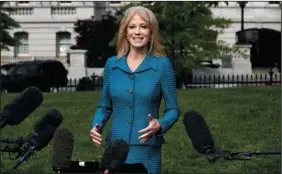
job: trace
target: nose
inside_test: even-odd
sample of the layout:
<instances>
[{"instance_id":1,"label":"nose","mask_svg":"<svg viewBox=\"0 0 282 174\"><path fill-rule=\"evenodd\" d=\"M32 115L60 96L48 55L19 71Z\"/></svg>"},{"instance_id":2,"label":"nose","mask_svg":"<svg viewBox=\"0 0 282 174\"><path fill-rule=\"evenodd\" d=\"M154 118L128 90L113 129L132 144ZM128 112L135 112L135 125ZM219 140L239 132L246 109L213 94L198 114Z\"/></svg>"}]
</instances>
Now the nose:
<instances>
[{"instance_id":1,"label":"nose","mask_svg":"<svg viewBox=\"0 0 282 174\"><path fill-rule=\"evenodd\" d=\"M140 27L136 27L135 34L138 35L140 34Z\"/></svg>"}]
</instances>

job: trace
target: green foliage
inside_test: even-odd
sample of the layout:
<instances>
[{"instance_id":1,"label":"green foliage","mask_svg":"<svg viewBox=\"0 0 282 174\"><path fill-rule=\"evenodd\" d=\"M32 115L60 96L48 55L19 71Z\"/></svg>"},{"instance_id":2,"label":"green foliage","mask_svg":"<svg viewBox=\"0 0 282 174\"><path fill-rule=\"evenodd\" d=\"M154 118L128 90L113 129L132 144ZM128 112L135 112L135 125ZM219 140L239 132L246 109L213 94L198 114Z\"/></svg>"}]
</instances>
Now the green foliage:
<instances>
[{"instance_id":1,"label":"green foliage","mask_svg":"<svg viewBox=\"0 0 282 174\"><path fill-rule=\"evenodd\" d=\"M232 161L220 159L214 164L210 164L204 156L198 153L193 147L190 139L187 135L182 122L184 113L188 110L196 110L202 114L213 135L216 145L222 150L229 150L233 152L256 150L281 150L281 106L280 95L278 95L281 91L280 87L268 86L270 87L247 87L220 89L192 89L184 91L182 90L177 91L179 106L181 113L180 117L176 123L165 135L165 144L163 145L162 160L162 169L164 174L177 173L271 173L279 173L281 170L281 155L253 155L251 161ZM10 138L25 137L33 131L34 124L51 108L55 108L62 112L64 119L60 127L69 129L74 135L74 148L72 156L72 161L89 161L100 160L105 148L105 136L109 128L109 124L111 120L108 122L102 135L103 141L101 148L96 148L93 143L89 138L90 127L100 94L100 92L60 92L58 93L44 93L44 100L41 106L31 114L20 124L16 126L7 126L1 130L1 138ZM49 145L40 151L36 151L34 155L27 161L26 161L13 173L54 173L52 170L52 158L53 140ZM15 94L1 94L1 109L13 99ZM2 159L5 168L9 168L15 164L15 160L9 160L6 152ZM160 110L160 115L162 116L165 106L163 101ZM2 143L1 147L4 148L4 144Z\"/></svg>"},{"instance_id":2,"label":"green foliage","mask_svg":"<svg viewBox=\"0 0 282 174\"><path fill-rule=\"evenodd\" d=\"M76 44L70 48L74 49L83 49L87 50L87 67L103 67L107 59L115 54L115 47L109 46L109 42L111 41L118 29L116 22L116 18L110 13L105 15L100 19L96 19L94 16L89 19L82 20L78 20L75 24L74 30L79 34L76 38Z\"/></svg>"},{"instance_id":3,"label":"green foliage","mask_svg":"<svg viewBox=\"0 0 282 174\"><path fill-rule=\"evenodd\" d=\"M198 68L203 66L200 62L209 61L215 59L221 59L225 57L226 53L235 52L235 49L231 47L226 43L222 41L217 41L217 37L220 32L231 24L231 20L213 16L211 9L209 7L218 5L218 2L193 2L189 1L177 2L168 1L166 2L156 2L152 3L144 2L137 2L131 3L121 8L122 13L128 8L132 6L140 5L151 9L156 16L159 23L162 43L165 47L166 52L169 58L171 58L176 70L177 75L180 77L184 74L189 74L190 70L194 68ZM115 38L111 43L116 43L117 34ZM122 15L117 18L120 20Z\"/></svg>"},{"instance_id":4,"label":"green foliage","mask_svg":"<svg viewBox=\"0 0 282 174\"><path fill-rule=\"evenodd\" d=\"M10 7L5 6L6 1L1 1L0 4L0 51L3 50L9 50L8 46L15 46L20 43L19 42L9 34L9 30L20 27L20 25L14 19L9 16L9 13L13 11L14 10Z\"/></svg>"}]
</instances>

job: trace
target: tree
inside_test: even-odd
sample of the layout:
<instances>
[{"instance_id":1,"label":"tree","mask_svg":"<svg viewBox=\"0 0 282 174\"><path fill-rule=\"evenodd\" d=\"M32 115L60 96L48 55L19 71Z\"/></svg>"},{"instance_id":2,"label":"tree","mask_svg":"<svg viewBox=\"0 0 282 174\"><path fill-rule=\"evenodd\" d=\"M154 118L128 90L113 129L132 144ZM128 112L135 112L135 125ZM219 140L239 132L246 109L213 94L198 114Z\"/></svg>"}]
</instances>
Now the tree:
<instances>
[{"instance_id":1,"label":"tree","mask_svg":"<svg viewBox=\"0 0 282 174\"><path fill-rule=\"evenodd\" d=\"M76 45L72 46L71 49L83 49L87 50L87 67L104 67L106 60L111 56L115 55L115 47L109 46L109 42L113 39L114 36L117 31L118 27L116 23L116 18L110 13L102 16L101 20L97 20L93 15L90 19L82 20L78 20L75 24L74 30L79 34L76 38Z\"/></svg>"},{"instance_id":2,"label":"tree","mask_svg":"<svg viewBox=\"0 0 282 174\"><path fill-rule=\"evenodd\" d=\"M10 35L8 30L12 30L11 29L20 27L20 25L13 19L9 16L9 14L13 9L10 7L4 7L4 5L8 2L2 1L0 1L0 51L5 50L9 50L8 46L16 46L18 43L18 41Z\"/></svg>"},{"instance_id":3,"label":"tree","mask_svg":"<svg viewBox=\"0 0 282 174\"><path fill-rule=\"evenodd\" d=\"M210 8L212 6L217 6L218 2L192 2L190 1L174 2L165 1L167 2L158 2L150 3L146 2L136 3L131 3L121 8L124 10L131 6L137 5L141 5L152 10L158 19L163 46L164 44L166 52L171 59L176 71L177 77L180 79L187 79L187 75L191 77L191 70L195 68L202 67L202 62L209 61L216 59L223 59L225 54L223 53L229 53L233 48L221 41L217 41L217 36L223 29L228 27L232 20L222 18L214 17Z\"/></svg>"}]
</instances>

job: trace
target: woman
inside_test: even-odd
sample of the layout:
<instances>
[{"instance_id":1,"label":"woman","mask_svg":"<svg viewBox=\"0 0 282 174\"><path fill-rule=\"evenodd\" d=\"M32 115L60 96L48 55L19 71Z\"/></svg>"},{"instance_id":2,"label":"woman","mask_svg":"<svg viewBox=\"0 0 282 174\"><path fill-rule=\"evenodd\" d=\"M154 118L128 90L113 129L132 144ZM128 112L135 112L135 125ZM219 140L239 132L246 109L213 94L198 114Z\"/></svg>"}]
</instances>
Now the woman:
<instances>
[{"instance_id":1,"label":"woman","mask_svg":"<svg viewBox=\"0 0 282 174\"><path fill-rule=\"evenodd\" d=\"M92 124L92 129L90 132L90 136L95 145L99 147L102 141L101 134L104 126L112 114L112 122L106 139L107 145L114 139L122 139L130 145L129 152L125 163L143 163L149 173L161 173L161 148L164 141L163 135L168 131L177 120L180 114L177 101L175 81L175 75L171 64L169 60L165 55L163 48L160 43L158 23L153 13L149 9L138 6L129 8L120 24L119 33L117 44L117 55L108 59L105 66L104 75L104 80L102 92ZM159 119L159 109L162 97L164 97L165 109L163 117Z\"/></svg>"}]
</instances>

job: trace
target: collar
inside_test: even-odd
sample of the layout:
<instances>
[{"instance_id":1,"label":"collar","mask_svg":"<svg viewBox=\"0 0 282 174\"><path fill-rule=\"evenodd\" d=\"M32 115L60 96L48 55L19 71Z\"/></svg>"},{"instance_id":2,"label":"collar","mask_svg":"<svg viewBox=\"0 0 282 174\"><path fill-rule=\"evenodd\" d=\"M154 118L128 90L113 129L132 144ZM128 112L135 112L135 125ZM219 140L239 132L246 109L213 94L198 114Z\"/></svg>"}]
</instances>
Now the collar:
<instances>
[{"instance_id":1,"label":"collar","mask_svg":"<svg viewBox=\"0 0 282 174\"><path fill-rule=\"evenodd\" d=\"M155 70L156 72L158 69L158 58L154 56L149 52L148 52L145 57L144 59L138 67L133 73L136 73L141 72L147 70L151 68ZM120 58L121 59L116 59L114 63L112 68L119 68L124 71L128 73L132 73L128 66L127 61L126 62L127 55L125 55Z\"/></svg>"}]
</instances>

